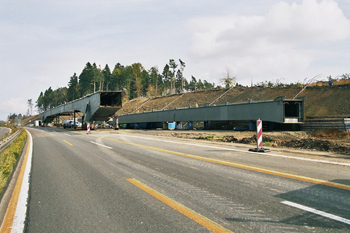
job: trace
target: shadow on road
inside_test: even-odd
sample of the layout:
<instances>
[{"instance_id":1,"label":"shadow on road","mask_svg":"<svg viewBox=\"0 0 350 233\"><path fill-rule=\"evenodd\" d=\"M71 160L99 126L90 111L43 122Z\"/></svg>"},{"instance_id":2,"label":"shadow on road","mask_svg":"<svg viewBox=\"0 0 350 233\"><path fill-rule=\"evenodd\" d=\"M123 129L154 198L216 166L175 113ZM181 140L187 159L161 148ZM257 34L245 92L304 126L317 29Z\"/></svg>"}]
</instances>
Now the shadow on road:
<instances>
[{"instance_id":1,"label":"shadow on road","mask_svg":"<svg viewBox=\"0 0 350 233\"><path fill-rule=\"evenodd\" d=\"M350 215L350 191L348 190L322 185L314 185L307 188L296 190L275 196L287 201L305 206L334 215L338 216L342 218L349 219ZM288 224L313 226L331 229L346 229L350 230L350 225L321 216L313 213L307 212L304 210L299 210L303 213L285 219L281 222ZM350 185L350 180L344 179L331 180L331 182L342 184ZM294 206L289 208L295 208Z\"/></svg>"},{"instance_id":2,"label":"shadow on road","mask_svg":"<svg viewBox=\"0 0 350 233\"><path fill-rule=\"evenodd\" d=\"M285 224L293 226L304 226L311 230L313 227L316 233L320 229L324 229L326 232L334 230L338 232L348 232L350 228L349 224L338 221L294 207L283 204L282 202L286 201L309 207L321 211L347 219L350 219L350 191L338 188L331 187L323 185L314 185L307 188L297 190L274 196L283 200L279 203L284 208L290 208L290 213L282 213L287 217L279 221L262 219L263 220L244 218L226 218L227 221L240 222L254 222L278 224ZM350 185L350 180L340 179L342 180L332 180L331 182L348 185Z\"/></svg>"}]
</instances>

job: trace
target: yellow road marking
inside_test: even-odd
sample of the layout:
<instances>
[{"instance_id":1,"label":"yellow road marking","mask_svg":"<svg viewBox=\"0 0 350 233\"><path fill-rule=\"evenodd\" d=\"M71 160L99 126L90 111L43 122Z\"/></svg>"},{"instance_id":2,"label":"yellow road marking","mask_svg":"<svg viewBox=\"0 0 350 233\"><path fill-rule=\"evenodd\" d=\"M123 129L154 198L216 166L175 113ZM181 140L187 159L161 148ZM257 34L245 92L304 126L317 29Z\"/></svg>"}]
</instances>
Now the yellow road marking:
<instances>
[{"instance_id":1,"label":"yellow road marking","mask_svg":"<svg viewBox=\"0 0 350 233\"><path fill-rule=\"evenodd\" d=\"M229 230L200 214L190 209L185 206L166 196L149 187L146 185L135 179L128 179L126 180L142 190L159 200L177 211L194 221L208 229L213 232L220 233L229 232L233 232Z\"/></svg>"},{"instance_id":2,"label":"yellow road marking","mask_svg":"<svg viewBox=\"0 0 350 233\"><path fill-rule=\"evenodd\" d=\"M63 140L64 142L71 146L72 146L74 145L70 143L65 140Z\"/></svg>"},{"instance_id":3,"label":"yellow road marking","mask_svg":"<svg viewBox=\"0 0 350 233\"><path fill-rule=\"evenodd\" d=\"M350 185L347 185L328 181L309 177L291 174L283 172L276 171L242 164L231 162L215 159L209 158L188 154L157 148L138 144L126 142L108 138L102 138L104 139L121 143L131 145L148 149L162 152L181 156L185 157L214 163L229 166L258 172L268 174L284 177L288 178L307 182L317 184L338 188L350 191ZM91 135L91 136L101 138L101 137Z\"/></svg>"},{"instance_id":4,"label":"yellow road marking","mask_svg":"<svg viewBox=\"0 0 350 233\"><path fill-rule=\"evenodd\" d=\"M29 154L30 148L30 137L27 135L28 140L26 153L24 158L21 167L13 193L8 207L2 224L1 226L0 233L9 232L11 232L14 218L19 197L24 176L26 166Z\"/></svg>"}]
</instances>

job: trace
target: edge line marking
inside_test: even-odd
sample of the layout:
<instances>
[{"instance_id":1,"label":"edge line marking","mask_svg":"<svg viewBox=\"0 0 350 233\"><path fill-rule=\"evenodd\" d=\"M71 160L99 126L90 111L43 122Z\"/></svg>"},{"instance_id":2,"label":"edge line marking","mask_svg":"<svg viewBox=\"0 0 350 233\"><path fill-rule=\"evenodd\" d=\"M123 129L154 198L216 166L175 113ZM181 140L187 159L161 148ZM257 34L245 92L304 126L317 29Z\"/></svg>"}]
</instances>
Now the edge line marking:
<instances>
[{"instance_id":1,"label":"edge line marking","mask_svg":"<svg viewBox=\"0 0 350 233\"><path fill-rule=\"evenodd\" d=\"M168 197L151 188L146 185L135 179L129 178L130 179L125 179L129 182L147 193L165 204L179 212L185 216L196 222L206 228L213 232L218 233L227 233L232 232L215 222L200 214L196 212Z\"/></svg>"},{"instance_id":2,"label":"edge line marking","mask_svg":"<svg viewBox=\"0 0 350 233\"><path fill-rule=\"evenodd\" d=\"M27 207L26 203L27 203L28 192L29 188L29 173L31 168L32 150L33 142L31 134L26 130L27 135L28 139L28 143L24 157L17 180L11 199L5 214L3 222L0 229L0 233L6 232L10 232L15 229L19 231L17 232L23 231L25 218ZM18 209L18 207L26 209ZM24 205L19 207L19 204Z\"/></svg>"}]
</instances>

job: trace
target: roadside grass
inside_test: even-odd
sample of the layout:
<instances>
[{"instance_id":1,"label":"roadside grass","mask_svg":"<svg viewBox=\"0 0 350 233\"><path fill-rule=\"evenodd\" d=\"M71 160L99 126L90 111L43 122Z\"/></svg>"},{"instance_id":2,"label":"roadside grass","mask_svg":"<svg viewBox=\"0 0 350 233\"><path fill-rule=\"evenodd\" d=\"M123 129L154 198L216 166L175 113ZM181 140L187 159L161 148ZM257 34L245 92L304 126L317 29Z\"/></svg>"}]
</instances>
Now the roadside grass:
<instances>
[{"instance_id":1,"label":"roadside grass","mask_svg":"<svg viewBox=\"0 0 350 233\"><path fill-rule=\"evenodd\" d=\"M263 145L266 146L271 146L269 147L276 145L272 142L263 142Z\"/></svg>"},{"instance_id":2,"label":"roadside grass","mask_svg":"<svg viewBox=\"0 0 350 233\"><path fill-rule=\"evenodd\" d=\"M20 134L12 143L9 147L0 154L0 193L2 194L3 191L6 186L8 181L10 178L12 174L19 157L21 154L25 144L27 136L27 134L25 130L23 130Z\"/></svg>"},{"instance_id":3,"label":"roadside grass","mask_svg":"<svg viewBox=\"0 0 350 233\"><path fill-rule=\"evenodd\" d=\"M200 136L196 139L203 140L213 141L224 142L229 142L229 139L228 141L227 136L224 136L220 137L222 136L208 135L204 135Z\"/></svg>"},{"instance_id":4,"label":"roadside grass","mask_svg":"<svg viewBox=\"0 0 350 233\"><path fill-rule=\"evenodd\" d=\"M219 137L212 135L201 135L203 136L199 136L198 139L203 140L215 141L220 140L221 142L222 138L223 137Z\"/></svg>"}]
</instances>

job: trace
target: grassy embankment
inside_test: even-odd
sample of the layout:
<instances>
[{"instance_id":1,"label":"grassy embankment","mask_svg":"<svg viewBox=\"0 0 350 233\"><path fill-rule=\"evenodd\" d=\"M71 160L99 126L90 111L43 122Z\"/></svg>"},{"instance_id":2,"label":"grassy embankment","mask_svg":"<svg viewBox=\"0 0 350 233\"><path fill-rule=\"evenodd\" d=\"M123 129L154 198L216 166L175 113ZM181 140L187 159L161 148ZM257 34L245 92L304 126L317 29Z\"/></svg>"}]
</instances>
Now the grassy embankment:
<instances>
[{"instance_id":1,"label":"grassy embankment","mask_svg":"<svg viewBox=\"0 0 350 233\"><path fill-rule=\"evenodd\" d=\"M6 185L12 174L16 164L21 154L25 144L27 136L27 134L25 130L23 130L20 134L12 143L9 147L0 154L0 194L2 194L3 190L6 186Z\"/></svg>"}]
</instances>

